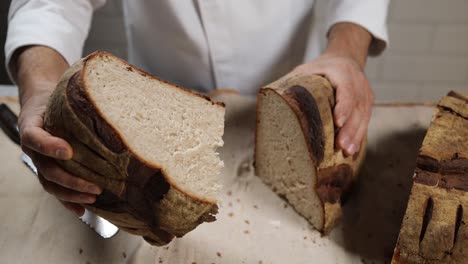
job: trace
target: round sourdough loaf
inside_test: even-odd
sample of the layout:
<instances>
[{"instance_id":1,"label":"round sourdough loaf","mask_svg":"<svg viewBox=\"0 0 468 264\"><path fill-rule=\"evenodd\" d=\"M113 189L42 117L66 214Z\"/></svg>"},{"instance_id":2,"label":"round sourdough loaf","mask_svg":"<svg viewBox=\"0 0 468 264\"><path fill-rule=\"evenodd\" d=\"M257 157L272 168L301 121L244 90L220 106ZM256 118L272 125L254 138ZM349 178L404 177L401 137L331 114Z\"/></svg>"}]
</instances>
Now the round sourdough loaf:
<instances>
[{"instance_id":1,"label":"round sourdough loaf","mask_svg":"<svg viewBox=\"0 0 468 264\"><path fill-rule=\"evenodd\" d=\"M331 230L340 218L342 213L341 204L357 176L365 155L366 139L362 142L360 152L352 156L345 156L335 143L335 136L337 132L333 120L333 108L335 104L334 90L328 81L321 76L300 74L295 76L287 76L263 88L258 92L255 157L256 173L273 191L290 203L295 210L304 217L317 229L325 234Z\"/></svg>"},{"instance_id":2,"label":"round sourdough loaf","mask_svg":"<svg viewBox=\"0 0 468 264\"><path fill-rule=\"evenodd\" d=\"M151 244L160 246L169 243L174 236L180 237L204 222L214 221L217 212L216 195L218 189L217 178L222 165L215 148L221 146L224 122L224 105L212 102L209 98L169 84L154 77L107 53L96 52L78 62L67 70L51 97L45 114L44 125L46 130L70 143L73 149L73 158L69 160L57 160L60 166L71 173L100 186L104 190L94 204L83 206L128 232L142 236ZM172 102L164 93L181 100ZM138 98L131 97L136 93L147 93ZM106 92L110 97L99 97L100 92ZM151 99L148 104L143 103L146 98ZM164 107L169 114L163 116ZM112 108L112 102L118 106Z\"/></svg>"}]
</instances>

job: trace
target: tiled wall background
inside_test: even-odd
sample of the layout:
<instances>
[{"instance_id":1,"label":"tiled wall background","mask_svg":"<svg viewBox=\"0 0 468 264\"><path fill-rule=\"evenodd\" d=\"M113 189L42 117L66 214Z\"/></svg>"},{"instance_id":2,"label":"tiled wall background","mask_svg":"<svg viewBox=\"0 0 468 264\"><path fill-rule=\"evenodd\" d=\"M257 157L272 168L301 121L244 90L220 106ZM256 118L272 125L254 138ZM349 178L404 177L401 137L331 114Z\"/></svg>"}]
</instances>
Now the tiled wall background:
<instances>
[{"instance_id":1,"label":"tiled wall background","mask_svg":"<svg viewBox=\"0 0 468 264\"><path fill-rule=\"evenodd\" d=\"M381 57L369 59L366 71L376 95L377 102L411 101L418 102L436 101L450 89L468 92L468 0L392 0L388 17L390 40L390 46ZM121 1L117 0L108 0L106 6L96 12L94 17L91 31L84 50L85 54L97 50L106 50L125 58L126 52L125 33L123 29ZM322 15L326 0L319 0L317 8L318 13ZM1 19L4 20L4 12L1 5L5 5L5 1L1 1L0 6ZM0 30L5 31L2 20ZM319 15L319 21L324 19Z\"/></svg>"}]
</instances>

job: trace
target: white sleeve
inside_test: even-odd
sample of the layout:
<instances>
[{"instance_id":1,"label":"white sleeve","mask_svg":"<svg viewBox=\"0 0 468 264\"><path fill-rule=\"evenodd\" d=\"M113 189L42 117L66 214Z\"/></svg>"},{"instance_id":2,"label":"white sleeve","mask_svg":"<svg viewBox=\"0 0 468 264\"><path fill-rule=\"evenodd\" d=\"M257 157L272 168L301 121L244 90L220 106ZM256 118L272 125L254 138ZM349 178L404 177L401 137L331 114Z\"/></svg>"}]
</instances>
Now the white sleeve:
<instances>
[{"instance_id":1,"label":"white sleeve","mask_svg":"<svg viewBox=\"0 0 468 264\"><path fill-rule=\"evenodd\" d=\"M386 22L389 0L330 0L329 2L326 26L328 31L335 24L341 22L350 22L359 25L369 31L373 38L373 39L369 48L369 55L374 56L379 55L386 48L388 41L388 34Z\"/></svg>"},{"instance_id":2,"label":"white sleeve","mask_svg":"<svg viewBox=\"0 0 468 264\"><path fill-rule=\"evenodd\" d=\"M42 45L50 47L54 49L60 53L70 65L79 59L81 55L84 43L89 31L93 10L104 5L106 0L12 0L9 11L8 18L8 25L7 38L5 44L5 54L7 70L10 74L8 65L15 50L23 46L32 45Z\"/></svg>"}]
</instances>

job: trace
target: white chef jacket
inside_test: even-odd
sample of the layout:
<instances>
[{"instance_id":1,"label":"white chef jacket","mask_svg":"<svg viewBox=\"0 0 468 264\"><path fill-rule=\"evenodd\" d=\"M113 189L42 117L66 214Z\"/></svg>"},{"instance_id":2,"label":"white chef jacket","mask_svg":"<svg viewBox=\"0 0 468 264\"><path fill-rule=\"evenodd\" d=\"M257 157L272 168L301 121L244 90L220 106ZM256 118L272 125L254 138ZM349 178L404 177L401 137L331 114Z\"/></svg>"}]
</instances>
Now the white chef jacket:
<instances>
[{"instance_id":1,"label":"white chef jacket","mask_svg":"<svg viewBox=\"0 0 468 264\"><path fill-rule=\"evenodd\" d=\"M314 21L314 0L137 0L123 0L124 19L128 44L128 61L138 67L161 78L187 88L207 92L218 87L233 88L244 94L253 94L260 87L282 76L298 65L319 56L321 50L320 43L325 34L320 35L320 24ZM5 49L7 66L14 51L20 47L33 44L51 47L57 51L71 64L80 59L85 39L89 31L93 11L104 4L106 0L12 0L8 17L9 24ZM329 0L325 32L336 22L351 22L361 25L372 34L373 40L369 51L371 55L377 55L386 47L387 38L386 17L389 0Z\"/></svg>"}]
</instances>

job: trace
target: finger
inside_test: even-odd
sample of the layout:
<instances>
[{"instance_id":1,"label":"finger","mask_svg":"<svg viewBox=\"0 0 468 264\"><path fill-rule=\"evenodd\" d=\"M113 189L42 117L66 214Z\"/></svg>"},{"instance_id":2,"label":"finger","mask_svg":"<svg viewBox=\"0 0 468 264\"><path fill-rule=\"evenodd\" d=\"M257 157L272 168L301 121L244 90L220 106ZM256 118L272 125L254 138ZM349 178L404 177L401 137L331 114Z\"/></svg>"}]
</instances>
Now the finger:
<instances>
[{"instance_id":1,"label":"finger","mask_svg":"<svg viewBox=\"0 0 468 264\"><path fill-rule=\"evenodd\" d=\"M69 173L61 168L56 162L49 158L45 157L26 148L24 151L32 160L41 175L47 180L55 183L66 188L74 190L80 192L92 194L101 194L103 189L95 184L80 178L76 176Z\"/></svg>"},{"instance_id":2,"label":"finger","mask_svg":"<svg viewBox=\"0 0 468 264\"><path fill-rule=\"evenodd\" d=\"M37 165L36 166L42 174L46 180L53 182L61 186L75 191L92 194L99 194L103 191L100 187L92 183L82 179L67 172L58 166L58 164L52 160L45 158L36 158Z\"/></svg>"},{"instance_id":3,"label":"finger","mask_svg":"<svg viewBox=\"0 0 468 264\"><path fill-rule=\"evenodd\" d=\"M334 121L337 127L342 127L346 122L349 118L355 107L357 103L356 96L352 91L353 87L349 84L343 84L337 86L336 91L336 104L334 108L334 114L333 112Z\"/></svg>"},{"instance_id":4,"label":"finger","mask_svg":"<svg viewBox=\"0 0 468 264\"><path fill-rule=\"evenodd\" d=\"M60 138L53 136L41 128L36 126L25 126L21 131L21 142L23 147L26 147L46 156L64 160L71 159L73 154L71 146L64 140Z\"/></svg>"},{"instance_id":5,"label":"finger","mask_svg":"<svg viewBox=\"0 0 468 264\"><path fill-rule=\"evenodd\" d=\"M365 113L363 113L363 118L361 119L361 123L359 128L353 140L353 144L356 145L355 153L359 151L361 146L361 143L367 133L370 117L371 119L371 110L372 112L371 105L371 100L369 100L369 104L365 107Z\"/></svg>"},{"instance_id":6,"label":"finger","mask_svg":"<svg viewBox=\"0 0 468 264\"><path fill-rule=\"evenodd\" d=\"M347 155L353 155L355 152L357 147L354 143L354 139L359 128L361 124L362 115L361 112L358 108L355 108L351 115L343 126L340 130L337 138L338 144L345 153Z\"/></svg>"},{"instance_id":7,"label":"finger","mask_svg":"<svg viewBox=\"0 0 468 264\"><path fill-rule=\"evenodd\" d=\"M355 136L352 141L353 146L357 146L353 149L353 153L348 153L351 155L360 151L362 141L367 132L368 124L367 126L368 121L364 120L363 120L355 135Z\"/></svg>"},{"instance_id":8,"label":"finger","mask_svg":"<svg viewBox=\"0 0 468 264\"><path fill-rule=\"evenodd\" d=\"M85 211L84 207L79 204L67 202L59 200L65 208L66 208L75 214L79 217L83 216L83 215Z\"/></svg>"},{"instance_id":9,"label":"finger","mask_svg":"<svg viewBox=\"0 0 468 264\"><path fill-rule=\"evenodd\" d=\"M67 202L78 203L90 204L94 203L96 199L95 195L78 192L61 186L53 182L47 180L41 175L39 175L39 179L44 189L49 193L55 196L60 200Z\"/></svg>"}]
</instances>

